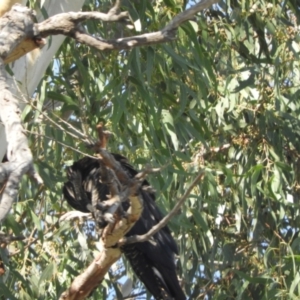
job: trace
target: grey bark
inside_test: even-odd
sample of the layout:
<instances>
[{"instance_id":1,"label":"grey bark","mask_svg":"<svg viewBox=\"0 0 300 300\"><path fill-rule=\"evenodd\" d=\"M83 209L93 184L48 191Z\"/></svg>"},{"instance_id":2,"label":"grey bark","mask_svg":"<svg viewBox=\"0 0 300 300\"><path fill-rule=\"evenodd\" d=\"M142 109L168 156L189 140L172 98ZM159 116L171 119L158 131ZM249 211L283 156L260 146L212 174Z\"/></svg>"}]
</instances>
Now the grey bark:
<instances>
[{"instance_id":1,"label":"grey bark","mask_svg":"<svg viewBox=\"0 0 300 300\"><path fill-rule=\"evenodd\" d=\"M32 154L29 148L26 135L25 136L21 121L21 112L18 104L18 100L12 93L13 88L12 83L5 69L4 60L21 42L27 38L32 38L34 35L34 30L32 14L31 10L22 6L16 6L6 17L0 18L0 108L0 117L5 129L8 144L7 149L7 155L9 162L0 165L0 182L3 188L0 197L0 222L2 222L11 209L13 201L17 196L19 183L23 174L28 173L34 174L40 183L41 179L34 172Z\"/></svg>"}]
</instances>

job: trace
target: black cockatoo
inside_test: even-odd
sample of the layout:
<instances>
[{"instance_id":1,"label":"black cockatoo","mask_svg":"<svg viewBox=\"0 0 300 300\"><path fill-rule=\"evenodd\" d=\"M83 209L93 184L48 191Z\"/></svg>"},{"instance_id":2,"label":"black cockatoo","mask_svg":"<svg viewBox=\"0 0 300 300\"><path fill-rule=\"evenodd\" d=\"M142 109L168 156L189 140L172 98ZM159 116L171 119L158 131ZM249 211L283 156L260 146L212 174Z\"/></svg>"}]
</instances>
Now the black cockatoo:
<instances>
[{"instance_id":1,"label":"black cockatoo","mask_svg":"<svg viewBox=\"0 0 300 300\"><path fill-rule=\"evenodd\" d=\"M173 255L178 253L177 245L172 237L168 227L165 227L152 237L151 241L139 243L124 245L121 249L125 256L129 261L135 273L144 284L150 293L158 300L185 300L186 298L179 284L176 273L176 268ZM89 212L88 205L91 204L91 188L97 191L99 201L107 200L107 196L110 192L108 186L101 182L100 161L89 157L86 157L76 162L67 170L68 180L64 185L63 190L64 195L68 203L75 209L84 212ZM147 232L162 219L162 215L155 202L155 195L151 192L141 188L139 193L143 199L143 211L140 218L125 236L140 235ZM124 157L118 154L112 154L129 176L133 177L138 173L127 161ZM150 186L146 180L142 184L142 186ZM104 222L100 222L99 226L105 226Z\"/></svg>"}]
</instances>

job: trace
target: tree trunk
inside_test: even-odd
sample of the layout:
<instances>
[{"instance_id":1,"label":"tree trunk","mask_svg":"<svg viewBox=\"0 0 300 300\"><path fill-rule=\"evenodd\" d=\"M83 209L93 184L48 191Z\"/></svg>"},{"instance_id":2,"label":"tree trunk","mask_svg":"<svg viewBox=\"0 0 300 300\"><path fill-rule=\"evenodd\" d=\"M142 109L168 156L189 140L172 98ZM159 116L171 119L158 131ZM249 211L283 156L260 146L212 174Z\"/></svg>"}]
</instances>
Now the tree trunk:
<instances>
[{"instance_id":1,"label":"tree trunk","mask_svg":"<svg viewBox=\"0 0 300 300\"><path fill-rule=\"evenodd\" d=\"M48 43L43 49L39 50L38 49L31 52L11 64L11 68L14 73L14 76L10 76L11 80L12 93L20 100L25 96L27 101L33 94L36 88L53 57L61 45L65 38L65 36L53 36L52 38L50 48ZM46 0L44 6L49 16L52 16L62 12L75 11L79 11L84 3L84 0L71 1L69 0ZM4 128L1 124L0 127L0 159L2 159L7 149L7 145ZM39 11L37 17L38 21L43 19L42 15ZM20 104L22 110L25 105L21 100ZM19 82L18 86L16 86L15 82Z\"/></svg>"}]
</instances>

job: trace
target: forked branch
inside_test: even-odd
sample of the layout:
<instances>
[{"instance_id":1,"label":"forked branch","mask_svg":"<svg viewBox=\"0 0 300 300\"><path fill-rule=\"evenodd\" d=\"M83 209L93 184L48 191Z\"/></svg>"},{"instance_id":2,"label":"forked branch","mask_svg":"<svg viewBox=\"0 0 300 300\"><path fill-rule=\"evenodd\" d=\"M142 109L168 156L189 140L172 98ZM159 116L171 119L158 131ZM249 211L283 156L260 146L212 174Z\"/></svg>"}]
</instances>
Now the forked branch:
<instances>
[{"instance_id":1,"label":"forked branch","mask_svg":"<svg viewBox=\"0 0 300 300\"><path fill-rule=\"evenodd\" d=\"M105 22L113 22L122 21L126 23L131 22L127 12L119 12L118 0L117 5L106 14L98 12L90 12L68 13L60 14L50 18L45 21L35 25L36 29L43 38L54 34L62 34L67 35L73 38L78 42L82 43L100 50L117 50L134 48L135 47L168 42L174 40L176 37L176 31L180 25L187 21L192 19L196 14L205 9L218 2L218 0L203 0L174 17L172 21L159 31L128 37L109 40L102 38L98 38L88 34L88 33L78 24L86 20L99 20Z\"/></svg>"},{"instance_id":2,"label":"forked branch","mask_svg":"<svg viewBox=\"0 0 300 300\"><path fill-rule=\"evenodd\" d=\"M121 249L115 246L121 238L129 231L142 214L143 207L138 190L138 179L131 179L126 172L122 171L120 165L109 152L104 149L106 147L107 137L101 125L97 126L99 139L97 150L101 164L104 170L101 170L102 180L109 187L112 198L107 201L112 209L113 218L103 230L100 240L101 251L85 271L75 278L70 287L61 295L60 300L79 300L84 299L100 284L111 265L121 256ZM129 208L124 215L120 204L128 200L129 199ZM117 182L121 184L120 188L108 183L114 182L114 177L117 177ZM104 148L99 147L100 144ZM117 207L113 205L117 203Z\"/></svg>"},{"instance_id":3,"label":"forked branch","mask_svg":"<svg viewBox=\"0 0 300 300\"><path fill-rule=\"evenodd\" d=\"M105 22L121 22L125 24L130 24L132 23L128 12L120 12L120 0L118 0L115 5L108 13L96 12L76 12L62 13L51 17L40 23L36 23L28 18L28 9L19 5L15 5L12 10L0 19L0 40L3 35L8 36L18 34L19 38L12 44L9 39L6 48L10 50L5 52L0 48L0 57L7 63L14 60L32 50L44 44L43 38L53 35L58 35L60 34L68 36L74 39L78 42L100 50L115 50L130 49L135 47L170 42L176 38L176 32L179 26L185 22L192 19L196 14L205 9L218 2L218 0L202 0L198 3L174 17L169 24L160 30L155 32L146 33L139 35L109 40L102 37L96 37L87 33L81 23L85 21L90 20ZM5 26L7 22L15 23L16 16L21 12L23 7L24 13L24 18L28 31L20 30L15 27L10 26L10 28L15 28L13 32L8 32Z\"/></svg>"}]
</instances>

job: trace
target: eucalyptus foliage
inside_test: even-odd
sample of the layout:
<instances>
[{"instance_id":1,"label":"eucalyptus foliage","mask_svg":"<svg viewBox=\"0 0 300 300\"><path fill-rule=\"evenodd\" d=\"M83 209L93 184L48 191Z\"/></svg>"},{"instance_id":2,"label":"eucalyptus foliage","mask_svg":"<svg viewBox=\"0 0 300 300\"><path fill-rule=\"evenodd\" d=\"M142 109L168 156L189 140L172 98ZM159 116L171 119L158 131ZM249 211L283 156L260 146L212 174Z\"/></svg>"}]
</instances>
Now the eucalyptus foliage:
<instances>
[{"instance_id":1,"label":"eucalyptus foliage","mask_svg":"<svg viewBox=\"0 0 300 300\"><path fill-rule=\"evenodd\" d=\"M148 179L156 190L158 204L164 213L168 213L199 171L205 169L205 177L193 191L179 214L175 216L169 225L180 248L177 265L183 288L190 299L298 299L300 295L300 243L299 232L300 212L299 208L300 130L299 112L300 108L299 35L300 21L299 4L296 0L276 1L223 1L189 21L179 29L177 39L171 43L113 52L99 52L68 39L60 49L39 86L30 105L25 108L23 116L37 168L46 185L40 188L27 177L23 180L18 201L3 227L6 232L26 235L29 240L12 244L9 249L12 256L5 261L9 270L0 280L0 291L6 299L55 299L89 263L97 249L97 237L93 221L75 220L68 222L58 222L59 217L70 209L62 198L62 185L65 180L65 167L88 152L82 137L69 125L95 139L95 125L103 121L107 129L114 133L109 145L111 151L123 154L138 170L149 164L154 167L164 167L158 174L150 175ZM193 1L172 0L140 1L123 1L123 9L129 11L135 26L133 30L121 24L101 24L92 21L85 24L89 32L107 38L113 38L158 30ZM90 299L122 299L122 286L128 276L133 279L132 294L140 294L135 299L150 299L125 262L120 261L112 269L99 289L94 292ZM94 1L87 1L84 10L107 11L111 6L110 0Z\"/></svg>"}]
</instances>

